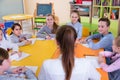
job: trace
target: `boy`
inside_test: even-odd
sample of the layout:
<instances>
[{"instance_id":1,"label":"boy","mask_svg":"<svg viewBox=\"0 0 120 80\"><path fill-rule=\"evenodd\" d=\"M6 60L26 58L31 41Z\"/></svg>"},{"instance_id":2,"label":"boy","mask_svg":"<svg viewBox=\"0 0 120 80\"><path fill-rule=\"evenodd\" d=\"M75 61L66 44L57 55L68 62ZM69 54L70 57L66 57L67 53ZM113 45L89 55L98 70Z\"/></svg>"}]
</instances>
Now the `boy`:
<instances>
[{"instance_id":1,"label":"boy","mask_svg":"<svg viewBox=\"0 0 120 80\"><path fill-rule=\"evenodd\" d=\"M88 43L89 47L93 49L97 49L104 48L105 51L112 51L112 42L114 38L111 32L108 31L110 27L110 20L107 18L100 18L98 22L98 29L99 33L97 34L92 35L83 40L79 41L82 43ZM96 43L94 43L92 39L100 39L100 41Z\"/></svg>"}]
</instances>

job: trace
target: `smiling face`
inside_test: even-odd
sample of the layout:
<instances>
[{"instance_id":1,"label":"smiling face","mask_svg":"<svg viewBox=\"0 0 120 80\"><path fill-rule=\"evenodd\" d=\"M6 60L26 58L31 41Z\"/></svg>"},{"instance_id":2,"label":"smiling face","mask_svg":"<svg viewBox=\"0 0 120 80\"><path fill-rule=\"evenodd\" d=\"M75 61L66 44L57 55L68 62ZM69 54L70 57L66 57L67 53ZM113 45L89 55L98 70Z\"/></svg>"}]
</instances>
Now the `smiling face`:
<instances>
[{"instance_id":1,"label":"smiling face","mask_svg":"<svg viewBox=\"0 0 120 80\"><path fill-rule=\"evenodd\" d=\"M15 26L15 27L13 31L13 32L16 36L20 36L22 32L22 31L19 26Z\"/></svg>"},{"instance_id":2,"label":"smiling face","mask_svg":"<svg viewBox=\"0 0 120 80\"><path fill-rule=\"evenodd\" d=\"M71 21L74 25L77 21L78 22L79 17L77 13L73 12L74 13L71 13L70 19L71 17Z\"/></svg>"},{"instance_id":3,"label":"smiling face","mask_svg":"<svg viewBox=\"0 0 120 80\"><path fill-rule=\"evenodd\" d=\"M98 29L99 33L104 35L107 34L108 34L109 26L107 26L107 23L103 21L99 21L98 24Z\"/></svg>"},{"instance_id":4,"label":"smiling face","mask_svg":"<svg viewBox=\"0 0 120 80\"><path fill-rule=\"evenodd\" d=\"M53 26L54 22L54 20L52 16L47 16L46 19L46 23L48 27L51 26Z\"/></svg>"}]
</instances>

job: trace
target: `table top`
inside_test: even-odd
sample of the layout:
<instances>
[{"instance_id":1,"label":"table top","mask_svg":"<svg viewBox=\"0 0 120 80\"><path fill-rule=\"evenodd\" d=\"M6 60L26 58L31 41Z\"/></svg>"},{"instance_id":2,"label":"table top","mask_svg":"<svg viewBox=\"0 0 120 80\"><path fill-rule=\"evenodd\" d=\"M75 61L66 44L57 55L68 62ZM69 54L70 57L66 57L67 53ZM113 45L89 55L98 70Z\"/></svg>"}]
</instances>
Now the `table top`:
<instances>
[{"instance_id":1,"label":"table top","mask_svg":"<svg viewBox=\"0 0 120 80\"><path fill-rule=\"evenodd\" d=\"M15 66L38 66L38 69L36 74L37 76L40 71L40 67L41 67L44 60L53 58L54 57L52 56L57 57L53 55L55 54L53 53L56 53L56 48L58 51L57 46L55 43L55 40L35 40L37 41L33 44L26 46L20 47L20 51L22 51L26 53L30 54L30 56L20 61L12 61L12 65ZM101 80L108 80L108 74L106 72L99 68L100 69L97 69L100 73L102 75ZM85 52L86 50L92 53L94 54L91 54L91 55L95 54L97 52L98 52L98 50L96 51L91 51L91 48L89 51L87 47L85 51L85 49L83 46ZM76 49L78 50L79 47ZM80 49L83 47L79 46L81 47Z\"/></svg>"},{"instance_id":2,"label":"table top","mask_svg":"<svg viewBox=\"0 0 120 80\"><path fill-rule=\"evenodd\" d=\"M32 15L24 14L10 14L12 15L7 15L2 17L3 20L21 20L32 19L34 17Z\"/></svg>"}]
</instances>

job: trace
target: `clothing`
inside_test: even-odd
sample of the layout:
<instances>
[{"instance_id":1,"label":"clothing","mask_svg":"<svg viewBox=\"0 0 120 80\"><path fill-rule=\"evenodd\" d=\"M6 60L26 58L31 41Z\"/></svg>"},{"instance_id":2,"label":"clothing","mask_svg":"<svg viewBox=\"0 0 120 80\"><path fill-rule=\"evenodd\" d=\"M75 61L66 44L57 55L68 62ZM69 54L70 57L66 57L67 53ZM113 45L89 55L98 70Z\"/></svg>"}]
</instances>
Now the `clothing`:
<instances>
[{"instance_id":1,"label":"clothing","mask_svg":"<svg viewBox=\"0 0 120 80\"><path fill-rule=\"evenodd\" d=\"M21 34L19 37L14 34L13 33L10 37L12 43L15 43L19 46L21 46L25 45L26 41L24 41L20 42L19 40L24 37L24 38L28 39L32 37L32 35L30 34Z\"/></svg>"},{"instance_id":2,"label":"clothing","mask_svg":"<svg viewBox=\"0 0 120 80\"><path fill-rule=\"evenodd\" d=\"M111 62L113 62L109 65L108 65L104 63L102 63L100 64L101 68L107 72L112 72L117 70L120 69L120 54L119 53L117 54L111 52L105 51L103 52L99 53L103 56L112 58L111 59ZM115 55L114 56L114 54L115 54Z\"/></svg>"},{"instance_id":3,"label":"clothing","mask_svg":"<svg viewBox=\"0 0 120 80\"><path fill-rule=\"evenodd\" d=\"M90 35L92 36L87 37L87 42L90 48L95 49L105 48L103 49L106 51L112 51L112 42L114 38L111 32L107 33L109 34L104 35L97 33L99 34ZM93 42L92 39L100 39L100 41L96 43Z\"/></svg>"},{"instance_id":4,"label":"clothing","mask_svg":"<svg viewBox=\"0 0 120 80\"><path fill-rule=\"evenodd\" d=\"M82 58L75 58L75 63L74 67L72 71L71 79L69 80L90 80L88 79L95 80L100 80L100 75L96 70L86 59ZM53 59L47 60L44 62L40 71L41 71L38 77L39 80L65 80L65 75L62 64L61 60L62 62L61 58L59 59Z\"/></svg>"},{"instance_id":5,"label":"clothing","mask_svg":"<svg viewBox=\"0 0 120 80\"><path fill-rule=\"evenodd\" d=\"M66 24L71 26L76 30L77 34L77 39L80 39L82 36L82 24L78 22L77 22L74 24L72 24L71 22Z\"/></svg>"},{"instance_id":6,"label":"clothing","mask_svg":"<svg viewBox=\"0 0 120 80\"><path fill-rule=\"evenodd\" d=\"M55 34L52 33L52 29L51 29L47 26L45 26L41 28L37 34L37 37L43 38L47 38L45 37L49 35L51 38L55 38Z\"/></svg>"},{"instance_id":7,"label":"clothing","mask_svg":"<svg viewBox=\"0 0 120 80\"><path fill-rule=\"evenodd\" d=\"M6 50L8 49L12 49L14 51L18 51L19 49L17 45L10 42L4 39L1 41L0 42L0 47Z\"/></svg>"},{"instance_id":8,"label":"clothing","mask_svg":"<svg viewBox=\"0 0 120 80\"><path fill-rule=\"evenodd\" d=\"M11 72L5 72L5 74L1 75L0 76L0 80L26 80L26 78L25 78L21 76L18 75L20 74L14 74ZM27 80L37 80L37 78L36 78L34 73L30 70L29 69L24 73L25 77L27 77Z\"/></svg>"}]
</instances>

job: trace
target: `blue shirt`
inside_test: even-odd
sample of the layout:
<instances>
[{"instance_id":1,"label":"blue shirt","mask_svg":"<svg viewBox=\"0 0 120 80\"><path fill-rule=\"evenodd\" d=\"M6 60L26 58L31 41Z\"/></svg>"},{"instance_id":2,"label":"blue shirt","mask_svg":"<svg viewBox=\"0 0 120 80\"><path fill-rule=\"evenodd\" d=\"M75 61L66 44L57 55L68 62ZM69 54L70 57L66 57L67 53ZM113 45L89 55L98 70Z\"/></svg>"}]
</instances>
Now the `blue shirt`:
<instances>
[{"instance_id":1,"label":"blue shirt","mask_svg":"<svg viewBox=\"0 0 120 80\"><path fill-rule=\"evenodd\" d=\"M76 30L77 34L77 38L80 39L82 36L82 23L81 25L78 21L77 23L73 24L70 22L71 23L66 24L71 26Z\"/></svg>"},{"instance_id":2,"label":"blue shirt","mask_svg":"<svg viewBox=\"0 0 120 80\"><path fill-rule=\"evenodd\" d=\"M99 34L90 35L92 36L87 37L87 43L88 43L90 48L95 49L105 48L103 49L106 51L112 51L112 43L114 38L111 32L107 33L109 34L104 35L97 33ZM92 39L100 39L100 41L96 43L93 42Z\"/></svg>"}]
</instances>

